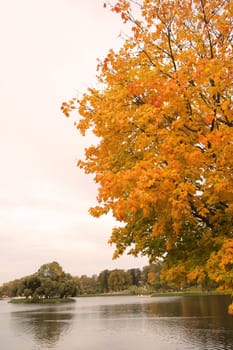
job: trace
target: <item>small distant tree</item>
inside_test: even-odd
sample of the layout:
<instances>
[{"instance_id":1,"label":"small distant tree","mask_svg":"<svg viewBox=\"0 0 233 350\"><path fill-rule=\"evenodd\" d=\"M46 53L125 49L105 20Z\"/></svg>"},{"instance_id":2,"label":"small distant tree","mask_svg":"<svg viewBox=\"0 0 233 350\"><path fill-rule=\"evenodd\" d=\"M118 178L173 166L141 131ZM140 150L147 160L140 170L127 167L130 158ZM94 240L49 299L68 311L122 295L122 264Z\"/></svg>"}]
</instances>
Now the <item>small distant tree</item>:
<instances>
[{"instance_id":1,"label":"small distant tree","mask_svg":"<svg viewBox=\"0 0 233 350\"><path fill-rule=\"evenodd\" d=\"M39 269L37 273L39 277L49 278L53 280L59 280L59 278L63 277L64 273L62 268L58 263L54 261L54 262L42 265Z\"/></svg>"},{"instance_id":2,"label":"small distant tree","mask_svg":"<svg viewBox=\"0 0 233 350\"><path fill-rule=\"evenodd\" d=\"M132 283L132 279L130 274L127 272L121 269L115 269L111 271L108 278L108 284L110 291L121 291L128 288Z\"/></svg>"},{"instance_id":3,"label":"small distant tree","mask_svg":"<svg viewBox=\"0 0 233 350\"><path fill-rule=\"evenodd\" d=\"M134 269L129 269L127 272L130 274L132 282L132 285L139 286L141 282L141 270L138 268L132 268Z\"/></svg>"},{"instance_id":4,"label":"small distant tree","mask_svg":"<svg viewBox=\"0 0 233 350\"><path fill-rule=\"evenodd\" d=\"M97 276L93 275L94 276L90 277L86 275L83 275L79 278L78 283L78 289L80 294L95 294L97 290Z\"/></svg>"},{"instance_id":5,"label":"small distant tree","mask_svg":"<svg viewBox=\"0 0 233 350\"><path fill-rule=\"evenodd\" d=\"M98 280L97 280L100 291L100 292L104 292L105 293L109 291L108 280L108 279L110 272L110 271L106 269L101 272L100 273L98 277Z\"/></svg>"}]
</instances>

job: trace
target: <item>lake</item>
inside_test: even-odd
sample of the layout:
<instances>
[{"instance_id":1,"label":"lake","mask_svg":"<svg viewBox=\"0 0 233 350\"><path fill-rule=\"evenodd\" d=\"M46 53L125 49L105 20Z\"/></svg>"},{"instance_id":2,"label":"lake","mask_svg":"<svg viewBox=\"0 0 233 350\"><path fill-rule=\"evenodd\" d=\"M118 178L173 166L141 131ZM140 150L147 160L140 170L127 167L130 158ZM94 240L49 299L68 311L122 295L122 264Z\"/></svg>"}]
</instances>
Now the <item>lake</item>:
<instances>
[{"instance_id":1,"label":"lake","mask_svg":"<svg viewBox=\"0 0 233 350\"><path fill-rule=\"evenodd\" d=\"M39 350L43 349L74 350L162 350L233 350L233 317L227 314L227 308L230 301L230 296L210 296L160 297L155 298L134 296L95 297L77 298L75 303L47 305L23 304L10 304L5 300L0 300L0 346L2 350Z\"/></svg>"}]
</instances>

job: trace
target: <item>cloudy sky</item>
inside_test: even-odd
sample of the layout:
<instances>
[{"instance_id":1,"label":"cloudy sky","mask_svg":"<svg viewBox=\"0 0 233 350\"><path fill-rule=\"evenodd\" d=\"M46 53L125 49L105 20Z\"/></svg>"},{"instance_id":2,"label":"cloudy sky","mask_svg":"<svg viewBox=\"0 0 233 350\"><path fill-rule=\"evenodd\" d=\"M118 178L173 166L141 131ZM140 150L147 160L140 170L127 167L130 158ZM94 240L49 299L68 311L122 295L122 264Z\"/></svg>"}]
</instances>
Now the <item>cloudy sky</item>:
<instances>
[{"instance_id":1,"label":"cloudy sky","mask_svg":"<svg viewBox=\"0 0 233 350\"><path fill-rule=\"evenodd\" d=\"M33 273L44 263L56 260L61 264L65 271L77 275L98 273L104 269L141 267L147 264L147 259L136 259L126 256L112 262L113 247L106 244L115 223L111 217L96 219L89 216L88 208L96 203L96 188L94 183L76 167L76 160L82 156L84 147L91 141L81 137L73 126L72 120L66 119L59 110L62 102L85 91L87 87L95 85L97 58L103 58L110 48L116 48L121 45L120 32L125 30L119 18L114 14L103 8L102 0L0 0L0 99L1 103L0 152L1 171L0 176L0 283Z\"/></svg>"}]
</instances>

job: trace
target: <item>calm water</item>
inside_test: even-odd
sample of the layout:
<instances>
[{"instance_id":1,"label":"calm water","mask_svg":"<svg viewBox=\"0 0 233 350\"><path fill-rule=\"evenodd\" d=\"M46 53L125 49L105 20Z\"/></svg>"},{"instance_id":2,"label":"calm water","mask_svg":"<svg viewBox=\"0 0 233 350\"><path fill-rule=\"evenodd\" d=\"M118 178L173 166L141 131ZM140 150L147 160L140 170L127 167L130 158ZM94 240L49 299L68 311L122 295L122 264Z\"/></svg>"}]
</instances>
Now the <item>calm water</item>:
<instances>
[{"instance_id":1,"label":"calm water","mask_svg":"<svg viewBox=\"0 0 233 350\"><path fill-rule=\"evenodd\" d=\"M5 301L0 301L0 350L38 350L42 349L77 350L157 350L233 350L233 317L227 316L227 307L230 301L230 297L218 296L186 297L165 297L161 298L139 297L111 297L77 298L75 303L59 305L18 305L10 304Z\"/></svg>"}]
</instances>

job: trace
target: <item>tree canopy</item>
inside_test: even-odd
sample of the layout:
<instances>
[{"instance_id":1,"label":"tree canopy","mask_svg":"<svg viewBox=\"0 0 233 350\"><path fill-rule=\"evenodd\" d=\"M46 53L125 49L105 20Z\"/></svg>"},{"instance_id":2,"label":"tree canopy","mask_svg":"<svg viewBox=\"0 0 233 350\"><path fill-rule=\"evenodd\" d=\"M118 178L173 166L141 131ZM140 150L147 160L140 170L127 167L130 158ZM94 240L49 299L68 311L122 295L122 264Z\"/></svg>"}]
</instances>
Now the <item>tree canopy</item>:
<instances>
[{"instance_id":1,"label":"tree canopy","mask_svg":"<svg viewBox=\"0 0 233 350\"><path fill-rule=\"evenodd\" d=\"M118 257L126 251L136 256L140 254L148 256L151 260L164 259L163 267L168 278L183 280L204 281L210 279L221 283L223 288L233 289L233 88L233 4L231 0L141 0L135 1L119 0L107 5L122 17L122 21L131 25L130 35L125 38L121 49L117 53L111 49L105 59L98 64L97 88L89 88L81 99L73 98L61 106L66 117L76 109L75 125L82 135L91 130L100 142L85 149L85 158L77 163L88 174L94 174L98 189L98 205L89 210L92 215L98 217L110 211L121 224L113 230L109 242L116 245L114 257Z\"/></svg>"},{"instance_id":2,"label":"tree canopy","mask_svg":"<svg viewBox=\"0 0 233 350\"><path fill-rule=\"evenodd\" d=\"M23 297L29 299L29 301L37 302L42 299L53 299L57 302L57 298L64 299L70 297L93 294L106 293L116 293L118 292L128 294L149 294L157 291L162 292L169 290L177 291L180 287L179 283L174 283L168 284L160 277L161 263L152 264L145 266L141 270L138 268L132 268L128 270L119 269L109 270L106 269L100 272L99 275L95 274L88 276L84 274L80 276L73 276L69 273L65 273L60 265L56 261L51 263L43 264L36 273L11 281L4 283L0 288L0 297ZM184 287L188 288L197 287L194 283L189 283Z\"/></svg>"},{"instance_id":3,"label":"tree canopy","mask_svg":"<svg viewBox=\"0 0 233 350\"><path fill-rule=\"evenodd\" d=\"M10 297L20 296L29 297L33 300L37 301L44 298L48 299L53 298L63 298L65 299L71 296L75 296L77 292L77 288L76 283L74 279L69 273L65 273L62 268L56 261L48 263L41 266L37 272L31 275L23 277L19 279L3 284L0 288L0 295L6 295Z\"/></svg>"}]
</instances>

